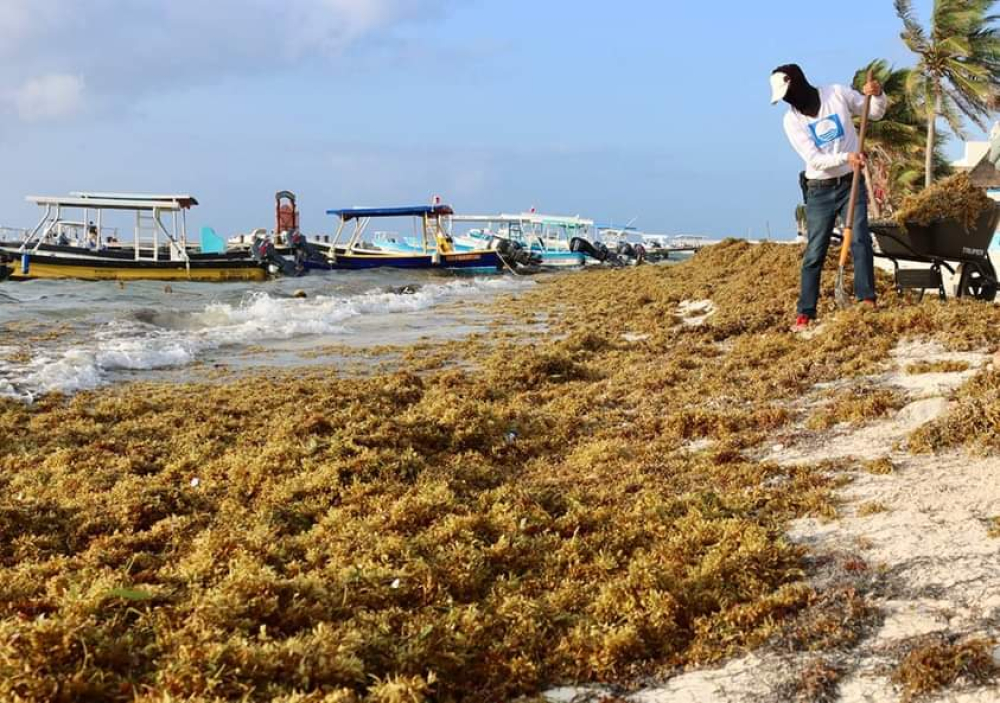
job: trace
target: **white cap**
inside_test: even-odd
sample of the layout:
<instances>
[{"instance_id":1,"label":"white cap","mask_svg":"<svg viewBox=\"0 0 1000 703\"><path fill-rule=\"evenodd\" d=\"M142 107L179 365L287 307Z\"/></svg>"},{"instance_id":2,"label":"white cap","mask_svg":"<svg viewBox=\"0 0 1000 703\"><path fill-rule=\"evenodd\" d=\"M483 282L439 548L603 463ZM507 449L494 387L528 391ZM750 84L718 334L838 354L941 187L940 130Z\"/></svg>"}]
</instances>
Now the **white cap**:
<instances>
[{"instance_id":1,"label":"white cap","mask_svg":"<svg viewBox=\"0 0 1000 703\"><path fill-rule=\"evenodd\" d=\"M784 99L789 89L791 80L788 75L782 72L777 72L772 74L770 79L771 89L771 104L775 104Z\"/></svg>"}]
</instances>

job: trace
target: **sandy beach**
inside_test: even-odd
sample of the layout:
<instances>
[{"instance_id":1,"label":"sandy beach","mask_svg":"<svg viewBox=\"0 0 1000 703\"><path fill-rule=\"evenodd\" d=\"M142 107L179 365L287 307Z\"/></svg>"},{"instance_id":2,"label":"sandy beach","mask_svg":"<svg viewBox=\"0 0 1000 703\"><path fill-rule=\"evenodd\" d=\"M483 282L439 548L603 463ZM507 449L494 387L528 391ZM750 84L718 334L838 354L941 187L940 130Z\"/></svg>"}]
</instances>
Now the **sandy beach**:
<instances>
[{"instance_id":1,"label":"sandy beach","mask_svg":"<svg viewBox=\"0 0 1000 703\"><path fill-rule=\"evenodd\" d=\"M807 336L788 333L800 251L795 246L728 241L679 264L559 276L479 306L496 319L487 332L410 351L403 344L375 374L357 378L320 365L208 383L141 383L38 398L34 404L0 400L0 697L5 700L496 701L779 701L992 701L997 669L1000 565L997 408L997 307L972 301L898 301L882 277L883 309L833 312L828 275L820 326Z\"/></svg>"}]
</instances>

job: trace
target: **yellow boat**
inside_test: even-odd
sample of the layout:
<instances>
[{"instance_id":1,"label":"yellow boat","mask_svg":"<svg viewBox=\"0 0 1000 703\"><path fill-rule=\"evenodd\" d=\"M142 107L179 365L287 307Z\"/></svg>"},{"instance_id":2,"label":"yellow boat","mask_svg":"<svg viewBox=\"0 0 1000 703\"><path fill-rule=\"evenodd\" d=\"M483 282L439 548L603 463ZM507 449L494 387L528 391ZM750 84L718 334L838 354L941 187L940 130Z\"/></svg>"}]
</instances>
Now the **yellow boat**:
<instances>
[{"instance_id":1,"label":"yellow boat","mask_svg":"<svg viewBox=\"0 0 1000 703\"><path fill-rule=\"evenodd\" d=\"M12 280L45 279L195 281L263 281L268 274L264 266L244 252L226 252L212 253L194 251L187 244L186 213L198 201L190 195L151 195L104 193L72 193L70 197L48 197L32 196L27 199L45 209L42 219L21 243L0 243L0 256L6 256L6 275ZM133 242L122 244L104 237L103 216L106 211L129 212L134 216ZM80 211L84 214L82 220L67 219L66 212ZM169 230L164 221L164 215L171 217ZM89 217L96 216L96 225Z\"/></svg>"}]
</instances>

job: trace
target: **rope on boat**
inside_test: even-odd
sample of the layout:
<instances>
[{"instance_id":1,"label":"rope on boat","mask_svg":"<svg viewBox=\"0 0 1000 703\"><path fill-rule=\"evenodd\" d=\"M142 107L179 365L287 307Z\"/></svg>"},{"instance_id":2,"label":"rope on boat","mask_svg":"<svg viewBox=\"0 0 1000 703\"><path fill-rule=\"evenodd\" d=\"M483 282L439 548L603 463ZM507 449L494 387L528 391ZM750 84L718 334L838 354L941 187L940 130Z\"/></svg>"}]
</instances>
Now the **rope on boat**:
<instances>
[{"instance_id":1,"label":"rope on boat","mask_svg":"<svg viewBox=\"0 0 1000 703\"><path fill-rule=\"evenodd\" d=\"M518 273L514 268L513 269L507 261L505 256L498 251L497 250L498 258L505 267L509 272L516 276L521 276L522 274Z\"/></svg>"}]
</instances>

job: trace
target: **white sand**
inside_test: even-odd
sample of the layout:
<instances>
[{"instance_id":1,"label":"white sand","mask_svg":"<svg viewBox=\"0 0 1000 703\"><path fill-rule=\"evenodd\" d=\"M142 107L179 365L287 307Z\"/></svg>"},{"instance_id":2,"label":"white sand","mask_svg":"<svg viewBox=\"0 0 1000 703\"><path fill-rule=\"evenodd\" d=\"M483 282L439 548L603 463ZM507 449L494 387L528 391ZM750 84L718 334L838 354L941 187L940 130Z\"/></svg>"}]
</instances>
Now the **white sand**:
<instances>
[{"instance_id":1,"label":"white sand","mask_svg":"<svg viewBox=\"0 0 1000 703\"><path fill-rule=\"evenodd\" d=\"M883 575L887 587L872 598L884 617L882 625L849 654L834 655L837 664L848 671L839 684L838 700L847 703L898 701L901 695L891 683L887 669L899 660L902 643L914 636L939 633L955 636L1000 636L1000 540L988 537L989 520L1000 515L1000 459L975 457L959 452L938 456L912 456L906 451L905 438L914 430L948 411L951 394L991 360L985 353L954 354L935 344L910 342L897 347L885 372L862 381L868 386L892 387L905 393L910 403L892 418L859 428L837 427L820 434L799 429L783 437L767 451L766 458L781 463L805 463L848 457L863 459L890 457L898 469L893 475L877 476L859 472L841 494L844 503L839 520L826 522L812 518L795 521L788 536L818 553L859 553L869 565ZM753 703L782 700L804 663L822 653L780 653L762 650L713 669L692 671L624 698L635 703ZM983 703L1000 701L1000 689L989 687L971 688L966 685L923 699L935 703ZM965 361L971 370L959 373L905 374L906 367L915 361ZM604 690L578 688L545 695L561 703L599 701L608 694ZM881 504L885 511L862 517L858 507L867 504ZM798 409L816 407L816 397L796 401ZM993 657L1000 665L1000 647Z\"/></svg>"},{"instance_id":2,"label":"white sand","mask_svg":"<svg viewBox=\"0 0 1000 703\"><path fill-rule=\"evenodd\" d=\"M705 299L696 301L684 300L678 306L678 314L681 318L683 324L689 326L699 326L705 323L716 311L716 307L713 301Z\"/></svg>"}]
</instances>

